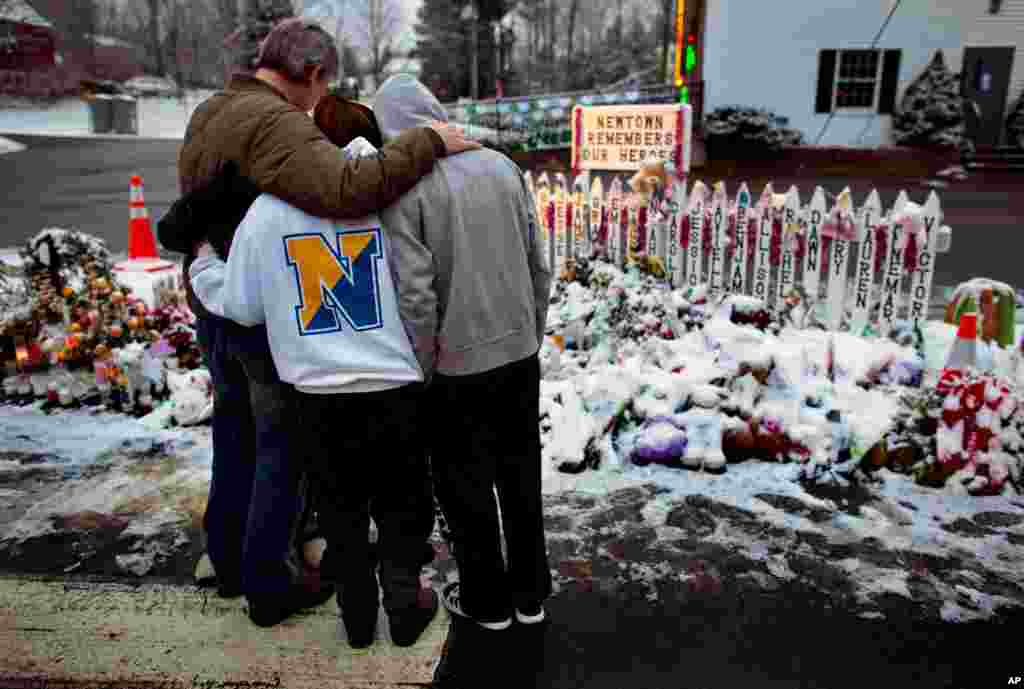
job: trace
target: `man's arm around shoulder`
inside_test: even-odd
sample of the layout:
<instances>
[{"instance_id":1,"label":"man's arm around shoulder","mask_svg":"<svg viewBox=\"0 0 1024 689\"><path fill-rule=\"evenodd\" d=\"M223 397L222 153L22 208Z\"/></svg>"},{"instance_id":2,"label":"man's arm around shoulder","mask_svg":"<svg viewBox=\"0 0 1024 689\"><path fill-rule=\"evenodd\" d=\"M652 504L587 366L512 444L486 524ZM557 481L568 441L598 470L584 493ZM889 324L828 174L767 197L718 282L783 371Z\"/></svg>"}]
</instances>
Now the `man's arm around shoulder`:
<instances>
[{"instance_id":1,"label":"man's arm around shoulder","mask_svg":"<svg viewBox=\"0 0 1024 689\"><path fill-rule=\"evenodd\" d=\"M437 128L415 128L404 133L381 150L377 159L345 160L339 149L330 142L307 114L290 107L283 107L267 118L252 141L248 174L262 189L313 215L331 218L358 218L376 213L392 204L431 171L437 159L448 153L470 146L449 130Z\"/></svg>"}]
</instances>

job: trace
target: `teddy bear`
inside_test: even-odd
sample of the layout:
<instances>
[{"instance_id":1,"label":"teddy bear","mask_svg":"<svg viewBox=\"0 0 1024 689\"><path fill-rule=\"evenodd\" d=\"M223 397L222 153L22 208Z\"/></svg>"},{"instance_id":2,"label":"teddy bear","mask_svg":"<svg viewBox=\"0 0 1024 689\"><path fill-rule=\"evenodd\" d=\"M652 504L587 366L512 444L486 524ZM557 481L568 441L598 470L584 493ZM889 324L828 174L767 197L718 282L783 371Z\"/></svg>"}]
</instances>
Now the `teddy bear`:
<instances>
[{"instance_id":1,"label":"teddy bear","mask_svg":"<svg viewBox=\"0 0 1024 689\"><path fill-rule=\"evenodd\" d=\"M183 373L168 371L167 382L171 392L171 419L179 426L196 425L212 418L214 405L211 375L208 370L200 368Z\"/></svg>"}]
</instances>

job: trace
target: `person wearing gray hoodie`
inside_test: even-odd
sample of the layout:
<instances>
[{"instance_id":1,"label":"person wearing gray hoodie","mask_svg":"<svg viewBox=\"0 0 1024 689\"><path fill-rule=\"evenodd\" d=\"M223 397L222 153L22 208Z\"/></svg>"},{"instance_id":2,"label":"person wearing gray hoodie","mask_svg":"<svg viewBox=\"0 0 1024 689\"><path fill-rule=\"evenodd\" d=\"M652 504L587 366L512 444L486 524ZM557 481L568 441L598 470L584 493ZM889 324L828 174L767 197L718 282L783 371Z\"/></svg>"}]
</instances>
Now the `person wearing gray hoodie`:
<instances>
[{"instance_id":1,"label":"person wearing gray hoodie","mask_svg":"<svg viewBox=\"0 0 1024 689\"><path fill-rule=\"evenodd\" d=\"M542 515L539 414L540 370L538 352L544 336L552 276L540 240L535 207L518 165L497 151L482 149L438 161L436 168L380 216L392 243L391 259L402 319L428 384L425 417L436 494L450 526L460 580L443 588L442 601L449 611L495 631L510 628L513 616L524 625L545 620L544 601L552 593ZM425 86L407 74L387 79L374 97L374 111L386 144L403 132L433 120L448 121L447 112ZM507 546L507 568L501 550L502 532Z\"/></svg>"}]
</instances>

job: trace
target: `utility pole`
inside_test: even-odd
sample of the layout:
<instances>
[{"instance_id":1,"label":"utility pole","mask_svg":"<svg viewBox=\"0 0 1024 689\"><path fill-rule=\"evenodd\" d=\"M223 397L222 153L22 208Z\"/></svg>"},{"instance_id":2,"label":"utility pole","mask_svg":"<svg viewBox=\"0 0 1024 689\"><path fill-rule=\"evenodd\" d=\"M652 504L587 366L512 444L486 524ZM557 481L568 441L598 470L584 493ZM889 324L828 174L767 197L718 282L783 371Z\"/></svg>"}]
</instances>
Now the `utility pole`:
<instances>
[{"instance_id":1,"label":"utility pole","mask_svg":"<svg viewBox=\"0 0 1024 689\"><path fill-rule=\"evenodd\" d=\"M474 100L479 100L479 69L478 28L479 14L477 10L475 0L471 0L470 4L462 11L462 18L471 20L471 98Z\"/></svg>"}]
</instances>

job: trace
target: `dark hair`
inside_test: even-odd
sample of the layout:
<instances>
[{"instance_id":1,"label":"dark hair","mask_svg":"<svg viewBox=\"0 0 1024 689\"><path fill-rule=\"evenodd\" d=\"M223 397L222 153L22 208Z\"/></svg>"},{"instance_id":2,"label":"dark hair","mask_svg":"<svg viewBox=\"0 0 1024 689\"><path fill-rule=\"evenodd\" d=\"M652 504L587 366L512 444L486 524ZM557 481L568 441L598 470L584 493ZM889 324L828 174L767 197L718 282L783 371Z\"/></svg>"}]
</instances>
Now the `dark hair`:
<instances>
[{"instance_id":1,"label":"dark hair","mask_svg":"<svg viewBox=\"0 0 1024 689\"><path fill-rule=\"evenodd\" d=\"M314 111L314 121L332 143L342 149L357 137L363 137L379 150L383 145L383 139L374 114L369 108L355 101L346 99L334 93L330 93L319 101Z\"/></svg>"},{"instance_id":2,"label":"dark hair","mask_svg":"<svg viewBox=\"0 0 1024 689\"><path fill-rule=\"evenodd\" d=\"M339 76L340 63L338 50L333 38L316 22L300 18L293 18L283 21L274 27L261 44L259 56L255 67L270 69L280 73L291 82L305 83L309 81L309 70L320 65L324 79L332 80Z\"/></svg>"}]
</instances>

